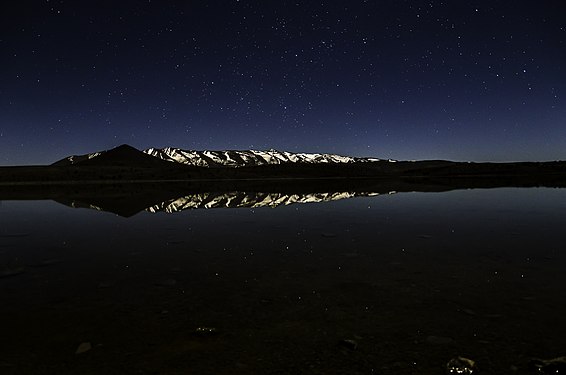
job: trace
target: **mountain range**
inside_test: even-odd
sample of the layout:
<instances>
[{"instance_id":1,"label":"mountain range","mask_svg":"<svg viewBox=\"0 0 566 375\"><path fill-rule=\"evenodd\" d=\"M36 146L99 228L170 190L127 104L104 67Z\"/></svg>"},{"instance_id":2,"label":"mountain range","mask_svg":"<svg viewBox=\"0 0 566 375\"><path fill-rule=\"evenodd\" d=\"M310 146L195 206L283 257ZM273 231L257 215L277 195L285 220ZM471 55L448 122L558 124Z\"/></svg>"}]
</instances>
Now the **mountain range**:
<instances>
[{"instance_id":1,"label":"mountain range","mask_svg":"<svg viewBox=\"0 0 566 375\"><path fill-rule=\"evenodd\" d=\"M109 211L124 216L131 216L143 210L173 212L195 208L238 207L273 207L298 203L333 201L351 197L413 191L444 191L456 189L514 187L566 187L566 161L549 162L483 163L445 161L441 160L400 161L353 157L330 154L294 153L274 150L260 151L252 150L196 151L171 148L138 150L128 145L123 145L110 150L66 157L50 165L0 167L0 200L20 199L50 199L74 207L87 207Z\"/></svg>"},{"instance_id":2,"label":"mountain range","mask_svg":"<svg viewBox=\"0 0 566 375\"><path fill-rule=\"evenodd\" d=\"M230 182L251 180L259 182L290 180L309 180L328 185L328 180L345 179L390 179L410 183L474 187L489 186L560 186L566 185L566 161L544 162L484 163L456 162L441 160L401 161L354 157L323 153L296 153L273 150L262 151L250 150L199 151L170 148L138 150L128 145L122 145L113 149L86 154L68 156L50 165L40 166L0 167L0 185L27 185L104 183L177 182L188 181L218 185L221 180L225 189Z\"/></svg>"},{"instance_id":3,"label":"mountain range","mask_svg":"<svg viewBox=\"0 0 566 375\"><path fill-rule=\"evenodd\" d=\"M215 151L207 150L199 151L167 147L162 149L154 148L149 148L141 152L165 161L191 166L200 167L243 167L267 165L296 164L332 164L365 163L382 161L376 158L363 158L324 153L295 153L271 149L266 151L250 150L231 150ZM89 154L69 156L53 164L58 166L82 164L86 161L90 163L101 161L108 158L109 153L116 159L131 159L137 154L138 161L142 158L138 150L128 145L123 145L108 151L101 151Z\"/></svg>"}]
</instances>

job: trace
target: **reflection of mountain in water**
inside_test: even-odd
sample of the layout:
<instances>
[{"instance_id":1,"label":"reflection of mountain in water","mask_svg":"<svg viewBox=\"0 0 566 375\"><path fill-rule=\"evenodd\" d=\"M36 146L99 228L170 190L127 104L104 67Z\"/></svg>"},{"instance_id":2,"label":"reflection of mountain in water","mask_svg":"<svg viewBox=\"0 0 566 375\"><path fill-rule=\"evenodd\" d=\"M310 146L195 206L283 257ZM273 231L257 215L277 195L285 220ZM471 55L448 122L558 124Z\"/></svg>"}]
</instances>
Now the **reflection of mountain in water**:
<instances>
[{"instance_id":1,"label":"reflection of mountain in water","mask_svg":"<svg viewBox=\"0 0 566 375\"><path fill-rule=\"evenodd\" d=\"M124 217L129 217L143 211L156 212L178 212L186 209L228 207L274 207L296 203L326 202L355 197L366 197L393 192L437 192L459 189L513 187L565 187L564 174L535 175L461 176L444 177L431 175L418 177L402 176L393 176L378 178L278 178L219 180L157 181L139 182L132 180L76 181L56 183L19 183L14 185L2 183L0 174L0 200L52 200L76 208L81 207L111 212ZM159 163L174 164L169 162L154 159ZM85 162L94 162L96 157ZM151 158L148 154L142 157Z\"/></svg>"},{"instance_id":2,"label":"reflection of mountain in water","mask_svg":"<svg viewBox=\"0 0 566 375\"><path fill-rule=\"evenodd\" d=\"M163 202L148 208L147 211L152 212L162 212L173 213L189 209L210 208L243 208L274 207L299 203L317 203L334 201L357 197L367 197L376 196L380 194L376 192L337 192L315 193L295 193L291 194L279 193L257 192L245 192L233 191L235 192L217 193L201 193L184 196L170 201Z\"/></svg>"}]
</instances>

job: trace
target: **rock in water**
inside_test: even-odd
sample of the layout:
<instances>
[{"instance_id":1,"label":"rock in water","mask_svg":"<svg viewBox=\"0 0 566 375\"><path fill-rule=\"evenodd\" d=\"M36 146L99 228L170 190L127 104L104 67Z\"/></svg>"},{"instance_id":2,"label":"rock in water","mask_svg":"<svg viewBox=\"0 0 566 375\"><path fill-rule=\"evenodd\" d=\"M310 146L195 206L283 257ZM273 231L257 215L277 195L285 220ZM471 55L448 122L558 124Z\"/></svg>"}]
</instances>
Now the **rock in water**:
<instances>
[{"instance_id":1,"label":"rock in water","mask_svg":"<svg viewBox=\"0 0 566 375\"><path fill-rule=\"evenodd\" d=\"M459 357L451 359L447 364L446 367L446 374L461 374L468 375L475 374L476 370L475 361L464 357Z\"/></svg>"},{"instance_id":2,"label":"rock in water","mask_svg":"<svg viewBox=\"0 0 566 375\"><path fill-rule=\"evenodd\" d=\"M566 374L566 356L563 356L549 360L533 359L530 363L530 369L533 374L556 374L554 375Z\"/></svg>"},{"instance_id":3,"label":"rock in water","mask_svg":"<svg viewBox=\"0 0 566 375\"><path fill-rule=\"evenodd\" d=\"M350 350L355 350L358 348L358 344L356 340L350 339L344 339L339 342L339 344L340 346L346 348Z\"/></svg>"},{"instance_id":4,"label":"rock in water","mask_svg":"<svg viewBox=\"0 0 566 375\"><path fill-rule=\"evenodd\" d=\"M92 346L90 342L82 342L78 347L75 353L76 354L81 354L91 350L92 348Z\"/></svg>"},{"instance_id":5,"label":"rock in water","mask_svg":"<svg viewBox=\"0 0 566 375\"><path fill-rule=\"evenodd\" d=\"M214 336L218 334L218 330L216 328L212 327L208 327L200 326L202 327L197 327L194 332L195 335L199 337L209 337Z\"/></svg>"}]
</instances>

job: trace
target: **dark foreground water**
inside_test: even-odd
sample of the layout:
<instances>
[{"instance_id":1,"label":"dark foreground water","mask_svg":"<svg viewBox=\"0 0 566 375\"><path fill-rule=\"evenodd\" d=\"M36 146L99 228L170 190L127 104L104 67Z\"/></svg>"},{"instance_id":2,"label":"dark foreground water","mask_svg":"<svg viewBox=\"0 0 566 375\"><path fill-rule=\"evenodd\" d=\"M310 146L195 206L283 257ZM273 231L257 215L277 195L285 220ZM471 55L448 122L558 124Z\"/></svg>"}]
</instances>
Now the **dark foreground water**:
<instances>
[{"instance_id":1,"label":"dark foreground water","mask_svg":"<svg viewBox=\"0 0 566 375\"><path fill-rule=\"evenodd\" d=\"M447 361L460 355L474 360L482 374L528 373L527 364L532 357L551 358L566 355L566 189L494 189L431 193L407 193L312 204L298 204L276 208L198 209L173 214L144 212L128 218L88 209L71 209L50 201L3 201L0 207L0 374L444 374Z\"/></svg>"}]
</instances>

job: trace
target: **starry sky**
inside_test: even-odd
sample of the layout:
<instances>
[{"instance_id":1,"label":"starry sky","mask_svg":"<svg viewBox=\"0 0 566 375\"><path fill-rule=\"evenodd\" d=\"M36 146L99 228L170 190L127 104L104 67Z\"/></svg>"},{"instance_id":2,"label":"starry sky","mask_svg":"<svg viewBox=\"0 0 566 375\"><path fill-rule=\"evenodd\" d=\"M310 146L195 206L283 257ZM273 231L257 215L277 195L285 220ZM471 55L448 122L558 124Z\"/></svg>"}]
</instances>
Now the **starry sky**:
<instances>
[{"instance_id":1,"label":"starry sky","mask_svg":"<svg viewBox=\"0 0 566 375\"><path fill-rule=\"evenodd\" d=\"M395 0L373 1L304 0L118 1L23 1L1 2L0 13L0 165L48 164L68 155L100 151L125 143L140 148L172 146L187 149L275 149L299 152L324 152L405 160L434 159L481 161L566 160L566 2L562 0L416 1Z\"/></svg>"}]
</instances>

